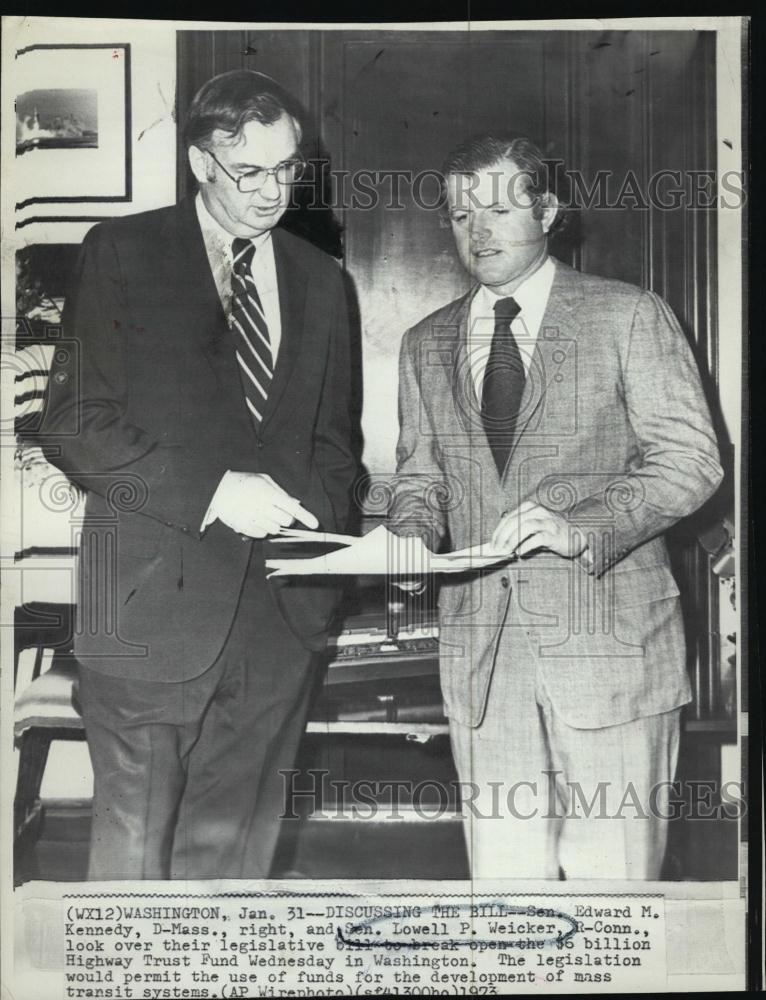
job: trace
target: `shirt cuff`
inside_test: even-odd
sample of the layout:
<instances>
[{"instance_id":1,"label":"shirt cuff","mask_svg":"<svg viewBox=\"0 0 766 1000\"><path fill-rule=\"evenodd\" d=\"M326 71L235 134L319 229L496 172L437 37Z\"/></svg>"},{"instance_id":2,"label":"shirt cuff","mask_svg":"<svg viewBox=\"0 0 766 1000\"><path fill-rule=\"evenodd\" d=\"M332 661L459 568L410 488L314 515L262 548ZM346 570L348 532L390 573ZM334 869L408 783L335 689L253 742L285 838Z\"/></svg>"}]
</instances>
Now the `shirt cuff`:
<instances>
[{"instance_id":1,"label":"shirt cuff","mask_svg":"<svg viewBox=\"0 0 766 1000\"><path fill-rule=\"evenodd\" d=\"M594 567L594 561L593 554L587 545L584 550L577 556L577 560L583 569L590 574L593 573Z\"/></svg>"},{"instance_id":2,"label":"shirt cuff","mask_svg":"<svg viewBox=\"0 0 766 1000\"><path fill-rule=\"evenodd\" d=\"M401 580L393 580L394 585L399 589L407 593L415 595L420 595L426 590L427 584L425 580L420 579L405 578Z\"/></svg>"}]
</instances>

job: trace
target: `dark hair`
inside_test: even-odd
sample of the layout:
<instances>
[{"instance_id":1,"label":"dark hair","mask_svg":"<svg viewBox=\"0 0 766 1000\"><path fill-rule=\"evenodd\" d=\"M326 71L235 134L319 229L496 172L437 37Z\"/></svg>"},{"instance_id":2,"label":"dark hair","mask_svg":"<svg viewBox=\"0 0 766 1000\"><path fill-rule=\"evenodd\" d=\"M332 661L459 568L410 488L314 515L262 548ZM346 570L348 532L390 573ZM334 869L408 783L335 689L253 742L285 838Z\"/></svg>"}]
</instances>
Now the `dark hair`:
<instances>
[{"instance_id":1,"label":"dark hair","mask_svg":"<svg viewBox=\"0 0 766 1000\"><path fill-rule=\"evenodd\" d=\"M533 197L533 213L537 219L543 215L548 194L555 194L557 166L562 166L560 161L546 160L538 146L527 136L509 133L486 133L471 137L452 150L444 160L441 172L445 181L450 174L472 174L492 166L505 159L513 162L526 179L525 191ZM564 220L564 210L560 205L557 214L549 229L549 233L560 227Z\"/></svg>"},{"instance_id":2,"label":"dark hair","mask_svg":"<svg viewBox=\"0 0 766 1000\"><path fill-rule=\"evenodd\" d=\"M206 82L196 94L188 111L183 130L184 143L187 149L193 145L203 149L208 148L214 130L221 130L233 138L237 137L248 122L254 120L264 124L272 124L284 114L291 116L295 121L300 136L302 132L302 109L296 100L277 82L264 74L252 70L242 69L223 73Z\"/></svg>"}]
</instances>

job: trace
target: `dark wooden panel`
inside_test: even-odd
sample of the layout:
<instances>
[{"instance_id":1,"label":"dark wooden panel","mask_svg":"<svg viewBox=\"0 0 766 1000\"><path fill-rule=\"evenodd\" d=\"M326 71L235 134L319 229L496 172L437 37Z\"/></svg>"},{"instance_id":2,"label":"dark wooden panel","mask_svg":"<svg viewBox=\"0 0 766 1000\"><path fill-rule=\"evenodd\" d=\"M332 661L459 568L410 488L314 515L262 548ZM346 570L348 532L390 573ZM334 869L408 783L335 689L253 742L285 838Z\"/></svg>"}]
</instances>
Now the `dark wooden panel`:
<instances>
[{"instance_id":1,"label":"dark wooden panel","mask_svg":"<svg viewBox=\"0 0 766 1000\"><path fill-rule=\"evenodd\" d=\"M580 172L588 191L594 190L600 172L606 172L608 196L604 204L599 193L594 207L586 207L582 214L582 270L641 284L645 275L644 252L647 221L645 213L628 208L610 207L631 170L642 181L644 174L644 130L641 74L644 53L641 33L604 32L579 35L579 91L574 113L578 135L578 157L569 164L569 168Z\"/></svg>"},{"instance_id":2,"label":"dark wooden panel","mask_svg":"<svg viewBox=\"0 0 766 1000\"><path fill-rule=\"evenodd\" d=\"M695 172L699 175L715 169L715 34L692 32L609 32L577 35L570 74L575 95L573 113L575 135L569 167L581 173L586 189L597 190L597 174L606 171L606 204L597 203L582 212L582 269L632 282L653 289L669 301L694 345L699 344L703 370L717 376L715 353L715 210L689 207L689 195ZM667 173L661 182L655 179L663 172L678 172L681 185Z\"/></svg>"},{"instance_id":3,"label":"dark wooden panel","mask_svg":"<svg viewBox=\"0 0 766 1000\"><path fill-rule=\"evenodd\" d=\"M193 178L188 166L187 158L181 135L181 127L194 95L202 84L216 75L241 66L245 44L245 36L243 31L178 31L177 38L176 120L179 126L177 140L177 192L180 199L193 189Z\"/></svg>"}]
</instances>

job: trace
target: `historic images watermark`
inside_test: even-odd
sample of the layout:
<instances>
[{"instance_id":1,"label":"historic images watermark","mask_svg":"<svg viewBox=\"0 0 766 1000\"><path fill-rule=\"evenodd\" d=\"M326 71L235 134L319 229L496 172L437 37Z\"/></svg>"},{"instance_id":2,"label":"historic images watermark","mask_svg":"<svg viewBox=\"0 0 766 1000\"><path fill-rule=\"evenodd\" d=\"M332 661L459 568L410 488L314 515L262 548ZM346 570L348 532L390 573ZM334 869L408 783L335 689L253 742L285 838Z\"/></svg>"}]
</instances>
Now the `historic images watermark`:
<instances>
[{"instance_id":1,"label":"historic images watermark","mask_svg":"<svg viewBox=\"0 0 766 1000\"><path fill-rule=\"evenodd\" d=\"M495 184L495 201L508 201L512 207L528 207L528 191L544 190L555 191L564 213L588 210L727 210L741 210L747 201L744 175L740 171L682 170L669 166L656 170L644 179L635 171L616 172L604 169L592 172L564 168L563 160L544 160L544 178L523 169L508 175L507 171L485 171ZM329 160L308 160L302 178L293 186L297 196L305 208L402 211L413 206L424 211L444 211L446 204L446 178L439 170L373 169L342 170L331 167ZM460 178L459 193L466 209L478 205L476 190L478 178L467 173Z\"/></svg>"},{"instance_id":2,"label":"historic images watermark","mask_svg":"<svg viewBox=\"0 0 766 1000\"><path fill-rule=\"evenodd\" d=\"M648 795L640 793L631 781L618 788L606 780L587 784L563 779L562 772L556 769L544 770L534 779L480 782L398 779L361 779L353 781L331 777L328 769L306 769L286 769L281 771L286 803L281 819L297 820L309 814L315 818L349 820L402 820L413 815L422 820L439 820L460 810L464 818L471 816L483 820L521 819L646 820L653 818L668 820L739 820L747 813L743 785L736 781L680 780L659 782L652 786Z\"/></svg>"}]
</instances>

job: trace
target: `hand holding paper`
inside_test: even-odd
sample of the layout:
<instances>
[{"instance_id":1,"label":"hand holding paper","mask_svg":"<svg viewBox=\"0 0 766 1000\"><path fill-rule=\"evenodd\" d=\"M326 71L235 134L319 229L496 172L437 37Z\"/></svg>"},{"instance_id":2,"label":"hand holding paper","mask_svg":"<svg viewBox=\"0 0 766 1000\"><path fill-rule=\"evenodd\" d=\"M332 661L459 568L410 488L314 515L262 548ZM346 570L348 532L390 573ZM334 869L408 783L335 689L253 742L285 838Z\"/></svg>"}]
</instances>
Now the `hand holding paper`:
<instances>
[{"instance_id":1,"label":"hand holding paper","mask_svg":"<svg viewBox=\"0 0 766 1000\"><path fill-rule=\"evenodd\" d=\"M275 541L285 543L296 541L338 544L343 547L335 551L309 559L267 559L266 566L274 576L314 575L381 575L411 577L420 577L433 573L457 573L485 568L496 563L509 561L513 556L492 550L488 544L442 555L433 554L418 536L396 536L381 525L362 537L357 537L287 529Z\"/></svg>"},{"instance_id":2,"label":"hand holding paper","mask_svg":"<svg viewBox=\"0 0 766 1000\"><path fill-rule=\"evenodd\" d=\"M240 534L256 538L262 538L279 532L296 520L311 527L319 527L315 516L304 508L298 500L292 497L267 474L230 471L224 475L214 496L202 526L203 530L209 524L218 519Z\"/></svg>"}]
</instances>

